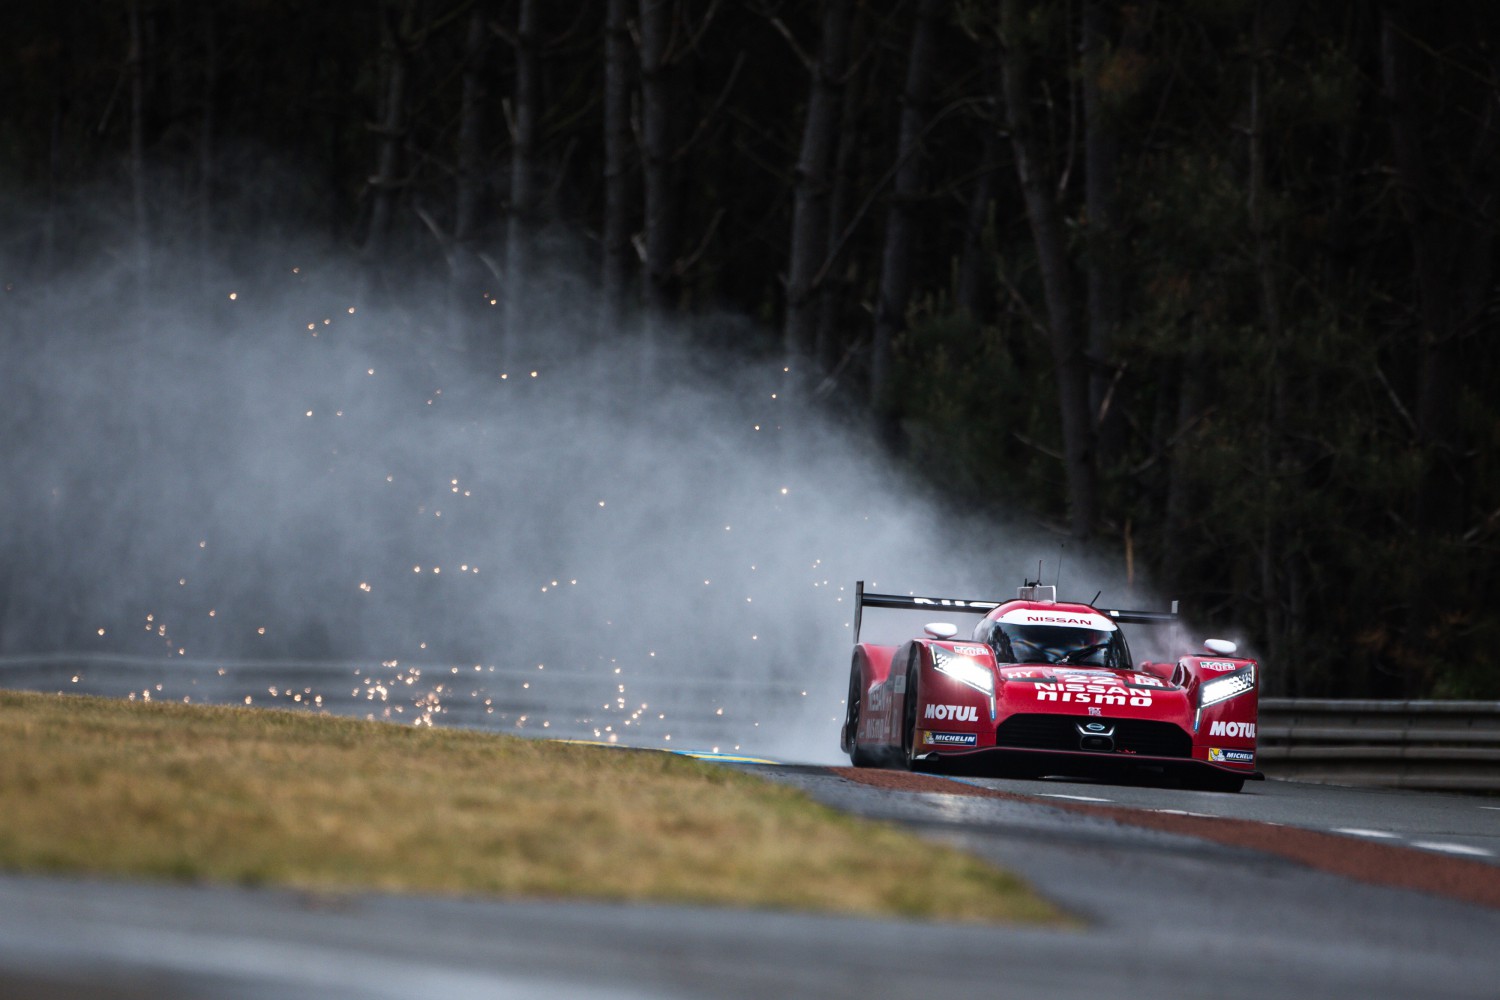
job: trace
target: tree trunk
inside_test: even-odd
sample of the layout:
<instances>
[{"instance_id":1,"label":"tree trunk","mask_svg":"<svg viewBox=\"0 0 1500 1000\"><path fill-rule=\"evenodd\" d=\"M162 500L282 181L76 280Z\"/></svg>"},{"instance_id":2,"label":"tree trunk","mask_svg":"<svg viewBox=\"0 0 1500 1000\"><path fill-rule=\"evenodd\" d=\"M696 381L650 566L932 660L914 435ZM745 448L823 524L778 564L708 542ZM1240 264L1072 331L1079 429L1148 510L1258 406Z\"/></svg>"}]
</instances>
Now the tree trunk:
<instances>
[{"instance_id":1,"label":"tree trunk","mask_svg":"<svg viewBox=\"0 0 1500 1000\"><path fill-rule=\"evenodd\" d=\"M382 49L381 56L384 90L380 121L375 129L379 137L376 172L369 180L372 196L370 219L362 254L367 264L376 264L384 251L392 216L396 190L400 182L401 149L404 136L404 114L407 61L405 50L405 26L396 25L396 13L389 5L380 9Z\"/></svg>"},{"instance_id":2,"label":"tree trunk","mask_svg":"<svg viewBox=\"0 0 1500 1000\"><path fill-rule=\"evenodd\" d=\"M825 0L818 59L810 68L810 90L795 178L793 216L786 293L784 347L789 363L802 381L815 373L800 371L813 359L818 321L818 287L815 280L828 254L830 203L846 69L852 0Z\"/></svg>"},{"instance_id":3,"label":"tree trunk","mask_svg":"<svg viewBox=\"0 0 1500 1000\"><path fill-rule=\"evenodd\" d=\"M1288 475L1285 445L1287 406L1286 366L1282 363L1283 335L1281 296L1275 268L1276 250L1268 216L1267 150L1268 130L1265 91L1270 62L1277 40L1266 0L1258 0L1254 13L1247 131L1248 147L1248 175L1246 208L1255 260L1263 337L1269 345L1267 408L1263 421L1261 448L1261 479L1269 487ZM1259 559L1266 660L1283 662L1288 634L1292 631L1284 604L1287 554L1292 547L1270 504L1263 503Z\"/></svg>"},{"instance_id":4,"label":"tree trunk","mask_svg":"<svg viewBox=\"0 0 1500 1000\"><path fill-rule=\"evenodd\" d=\"M537 212L535 174L536 115L539 98L535 30L536 0L520 0L515 37L515 87L512 100L510 203L507 231L505 314L504 334L506 341L514 340L524 320L523 300L527 286L527 258L532 250L531 241Z\"/></svg>"},{"instance_id":5,"label":"tree trunk","mask_svg":"<svg viewBox=\"0 0 1500 1000\"><path fill-rule=\"evenodd\" d=\"M197 218L197 229L200 268L206 267L215 247L213 215L214 207L216 107L216 99L219 77L219 42L217 28L215 5L210 3L202 6L200 10L204 59L202 109L199 127L199 164Z\"/></svg>"},{"instance_id":6,"label":"tree trunk","mask_svg":"<svg viewBox=\"0 0 1500 1000\"><path fill-rule=\"evenodd\" d=\"M631 66L633 47L628 22L629 0L608 0L605 47L604 137L604 198L602 285L604 336L616 333L623 321L627 287L630 279L633 250L631 239L632 178L629 163L633 141L630 114L632 85Z\"/></svg>"},{"instance_id":7,"label":"tree trunk","mask_svg":"<svg viewBox=\"0 0 1500 1000\"><path fill-rule=\"evenodd\" d=\"M473 253L472 241L477 227L482 186L483 154L481 129L485 94L482 75L488 36L486 26L487 9L484 3L476 2L470 12L465 38L459 126L456 153L457 167L455 212L453 238L459 249L460 256L467 256Z\"/></svg>"},{"instance_id":8,"label":"tree trunk","mask_svg":"<svg viewBox=\"0 0 1500 1000\"><path fill-rule=\"evenodd\" d=\"M1381 20L1381 66L1395 162L1398 196L1409 226L1422 329L1418 345L1419 363L1415 417L1419 446L1426 466L1417 495L1413 519L1418 531L1438 536L1455 532L1461 524L1460 490L1455 488L1456 478L1459 369L1456 312L1461 291L1452 278L1458 255L1469 252L1469 226L1434 209L1438 200L1424 145L1422 110L1412 69L1410 31L1399 5L1384 8Z\"/></svg>"},{"instance_id":9,"label":"tree trunk","mask_svg":"<svg viewBox=\"0 0 1500 1000\"><path fill-rule=\"evenodd\" d=\"M942 0L920 0L910 46L900 121L894 186L887 215L881 275L877 297L870 364L870 399L879 419L889 411L892 346L896 335L904 330L912 283L912 263L916 239L916 202L922 192L923 178L922 133L927 124L937 53L936 39L937 21L947 6Z\"/></svg>"},{"instance_id":10,"label":"tree trunk","mask_svg":"<svg viewBox=\"0 0 1500 1000\"><path fill-rule=\"evenodd\" d=\"M1022 0L1001 0L1002 87L1015 164L1036 251L1045 300L1049 343L1055 366L1069 507L1068 523L1073 538L1084 539L1091 535L1096 501L1094 438L1089 402L1087 358L1073 311L1073 284L1059 210L1052 196L1053 185L1031 122L1025 55L1019 45Z\"/></svg>"},{"instance_id":11,"label":"tree trunk","mask_svg":"<svg viewBox=\"0 0 1500 1000\"><path fill-rule=\"evenodd\" d=\"M55 5L51 10L55 33L58 38L58 56L53 78L52 106L49 118L47 201L42 223L40 262L40 276L49 281L55 273L59 251L59 215L63 188L65 153L64 132L74 75L70 72L72 28L68 10Z\"/></svg>"},{"instance_id":12,"label":"tree trunk","mask_svg":"<svg viewBox=\"0 0 1500 1000\"><path fill-rule=\"evenodd\" d=\"M1118 184L1119 143L1115 109L1108 107L1100 84L1108 56L1107 17L1102 0L1087 0L1083 10L1081 68L1085 139L1084 143L1086 219L1086 276L1088 309L1089 409L1099 437L1101 454L1116 455L1123 449L1123 407L1112 404L1111 393L1116 381L1113 354L1123 308L1123 258L1121 244Z\"/></svg>"},{"instance_id":13,"label":"tree trunk","mask_svg":"<svg viewBox=\"0 0 1500 1000\"><path fill-rule=\"evenodd\" d=\"M1163 455L1166 463L1165 483L1160 498L1161 519L1160 566L1163 580L1173 587L1187 577L1190 549L1197 525L1190 523L1198 506L1194 488L1198 473L1188 462L1190 429L1199 418L1205 404L1206 382L1200 375L1203 363L1201 343L1205 336L1195 319L1182 331L1187 341L1181 359L1167 361L1162 370L1162 397L1159 401L1153 445L1156 453Z\"/></svg>"},{"instance_id":14,"label":"tree trunk","mask_svg":"<svg viewBox=\"0 0 1500 1000\"><path fill-rule=\"evenodd\" d=\"M957 311L978 325L983 323L990 310L994 256L993 249L985 245L985 234L991 223L991 207L994 201L996 181L1003 142L998 128L991 128L985 137L979 174L970 195L964 230L964 238L959 260L954 300Z\"/></svg>"},{"instance_id":15,"label":"tree trunk","mask_svg":"<svg viewBox=\"0 0 1500 1000\"><path fill-rule=\"evenodd\" d=\"M456 155L457 169L448 305L449 322L469 349L483 353L494 349L477 334L486 325L478 321L482 307L480 280L482 275L475 238L478 226L483 186L484 163L482 126L485 97L483 71L488 45L488 3L477 0L470 11L465 37Z\"/></svg>"},{"instance_id":16,"label":"tree trunk","mask_svg":"<svg viewBox=\"0 0 1500 1000\"><path fill-rule=\"evenodd\" d=\"M670 48L676 0L640 0L640 30L645 236L643 302L649 322L654 322L674 305L677 296L676 263L678 251L681 206L676 155L680 139L679 83Z\"/></svg>"},{"instance_id":17,"label":"tree trunk","mask_svg":"<svg viewBox=\"0 0 1500 1000\"><path fill-rule=\"evenodd\" d=\"M823 264L820 269L821 278L815 281L818 290L814 297L817 312L816 319L815 353L819 368L836 378L846 346L841 336L843 291L846 284L845 254L841 242L841 234L850 223L858 180L860 154L863 148L860 120L860 112L868 79L873 75L873 70L855 74L845 85L841 105L838 141L829 205L829 217ZM851 52L862 52L864 20L856 9L851 30Z\"/></svg>"},{"instance_id":18,"label":"tree trunk","mask_svg":"<svg viewBox=\"0 0 1500 1000\"><path fill-rule=\"evenodd\" d=\"M132 195L134 252L138 291L144 296L146 282L150 272L150 236L147 191L147 171L145 159L145 115L144 28L141 0L133 0L128 11L128 43L127 66L131 99L130 134L130 170Z\"/></svg>"}]
</instances>

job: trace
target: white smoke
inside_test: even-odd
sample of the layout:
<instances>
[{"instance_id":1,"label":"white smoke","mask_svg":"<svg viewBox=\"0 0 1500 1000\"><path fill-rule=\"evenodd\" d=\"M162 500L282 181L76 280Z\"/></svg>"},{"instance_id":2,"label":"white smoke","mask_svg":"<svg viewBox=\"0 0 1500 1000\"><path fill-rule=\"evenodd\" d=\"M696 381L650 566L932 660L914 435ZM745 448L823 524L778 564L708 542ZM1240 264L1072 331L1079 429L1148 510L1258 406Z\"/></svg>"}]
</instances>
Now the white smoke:
<instances>
[{"instance_id":1,"label":"white smoke","mask_svg":"<svg viewBox=\"0 0 1500 1000\"><path fill-rule=\"evenodd\" d=\"M285 705L293 695L332 710L648 745L701 746L808 761L834 761L848 668L855 579L879 589L970 598L1005 597L1043 560L1055 566L1058 542L957 515L940 502L943 455L919 456L916 473L894 466L858 427L791 400L783 366L735 347L755 332L735 319L704 319L677 333L658 331L647 355L638 336L597 330L595 303L575 280L538 284L527 329L493 350L501 306L453 324L441 286L370 293L355 269L308 250L261 250L252 266L156 258L157 287L143 294L130 267L93 266L38 286L12 281L5 292L4 439L6 603L0 609L0 654L66 653L102 691L128 672L131 694ZM1063 595L1088 600L1102 572L1069 554ZM870 611L866 635L909 636L922 622Z\"/></svg>"}]
</instances>

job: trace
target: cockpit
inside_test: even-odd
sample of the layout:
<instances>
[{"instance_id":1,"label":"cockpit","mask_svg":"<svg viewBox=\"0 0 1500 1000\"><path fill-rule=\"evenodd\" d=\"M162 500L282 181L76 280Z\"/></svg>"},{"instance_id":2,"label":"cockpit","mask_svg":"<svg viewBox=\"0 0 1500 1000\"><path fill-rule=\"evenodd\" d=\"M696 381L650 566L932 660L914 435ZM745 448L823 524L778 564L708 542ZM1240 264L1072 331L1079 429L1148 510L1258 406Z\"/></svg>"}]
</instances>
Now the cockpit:
<instances>
[{"instance_id":1,"label":"cockpit","mask_svg":"<svg viewBox=\"0 0 1500 1000\"><path fill-rule=\"evenodd\" d=\"M974 638L989 645L994 652L998 663L1039 663L1102 667L1114 669L1131 669L1130 653L1119 630L1107 630L1076 626L1021 624L986 619L975 629Z\"/></svg>"}]
</instances>

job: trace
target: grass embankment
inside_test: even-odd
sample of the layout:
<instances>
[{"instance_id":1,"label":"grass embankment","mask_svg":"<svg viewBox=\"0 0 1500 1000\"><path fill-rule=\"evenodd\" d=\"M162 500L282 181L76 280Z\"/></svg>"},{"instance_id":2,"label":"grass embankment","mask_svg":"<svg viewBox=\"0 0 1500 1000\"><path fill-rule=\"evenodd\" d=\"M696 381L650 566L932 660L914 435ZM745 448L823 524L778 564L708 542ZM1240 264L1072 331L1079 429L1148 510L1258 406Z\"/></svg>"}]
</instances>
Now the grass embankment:
<instances>
[{"instance_id":1,"label":"grass embankment","mask_svg":"<svg viewBox=\"0 0 1500 1000\"><path fill-rule=\"evenodd\" d=\"M290 712L0 692L0 867L11 871L77 873L290 886L319 890L383 890L720 904L966 920L1054 920L1057 914L1013 877L956 851L821 806L799 792L734 770L676 756Z\"/></svg>"}]
</instances>

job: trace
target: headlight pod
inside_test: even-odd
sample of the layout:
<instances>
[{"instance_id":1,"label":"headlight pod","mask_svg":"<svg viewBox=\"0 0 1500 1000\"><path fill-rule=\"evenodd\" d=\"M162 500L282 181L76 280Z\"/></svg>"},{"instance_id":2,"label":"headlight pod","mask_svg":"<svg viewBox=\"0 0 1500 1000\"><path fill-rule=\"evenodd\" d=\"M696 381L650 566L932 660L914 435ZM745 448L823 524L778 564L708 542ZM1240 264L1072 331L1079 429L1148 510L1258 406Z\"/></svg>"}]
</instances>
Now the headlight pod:
<instances>
[{"instance_id":1,"label":"headlight pod","mask_svg":"<svg viewBox=\"0 0 1500 1000\"><path fill-rule=\"evenodd\" d=\"M953 654L936 647L932 647L934 669L989 696L994 695L994 674L989 668L971 659Z\"/></svg>"},{"instance_id":2,"label":"headlight pod","mask_svg":"<svg viewBox=\"0 0 1500 1000\"><path fill-rule=\"evenodd\" d=\"M1218 677L1203 683L1200 688L1200 707L1206 707L1226 701L1252 690L1255 686L1255 668L1253 663L1234 673Z\"/></svg>"}]
</instances>

